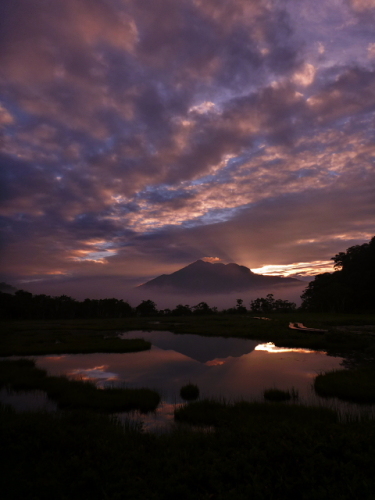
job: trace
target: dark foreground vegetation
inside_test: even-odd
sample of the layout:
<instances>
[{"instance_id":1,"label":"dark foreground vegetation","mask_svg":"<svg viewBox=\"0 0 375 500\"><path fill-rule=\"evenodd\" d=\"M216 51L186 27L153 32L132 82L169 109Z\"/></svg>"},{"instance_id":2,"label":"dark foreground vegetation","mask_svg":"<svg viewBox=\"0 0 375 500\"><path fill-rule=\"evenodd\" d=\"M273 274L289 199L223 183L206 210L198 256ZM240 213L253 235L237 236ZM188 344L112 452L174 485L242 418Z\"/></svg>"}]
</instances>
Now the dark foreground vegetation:
<instances>
[{"instance_id":1,"label":"dark foreground vegetation","mask_svg":"<svg viewBox=\"0 0 375 500\"><path fill-rule=\"evenodd\" d=\"M129 408L123 393L115 395L109 404L103 391L93 388L82 382L61 380L57 377L48 377L26 360L17 362L5 360L1 374L2 385L20 389L40 388L46 391L64 410L50 414L38 412L16 413L8 407L0 407L0 459L2 463L2 499L48 499L52 496L57 499L102 499L159 500L167 498L216 500L279 499L373 499L375 455L375 422L363 419L349 423L340 422L336 413L325 409L280 403L246 403L228 404L216 401L200 401L188 404L175 412L176 421L186 424L183 428L164 435L154 435L143 432L136 425L119 423L103 413L119 409L119 400L123 409ZM349 365L356 368L365 366L374 373L375 338L367 328L360 334L353 332L365 325L375 324L374 315L339 315L296 312L291 315L270 314L271 321L263 321L248 315L171 316L154 318L136 317L108 320L26 321L4 323L0 340L0 351L16 354L27 346L28 352L37 351L44 342L48 342L49 349L59 348L69 336L88 341L97 337L103 342L114 340L118 332L136 329L159 330L261 339L283 345L321 348L345 356ZM327 329L326 333L318 335L287 329L289 320L300 321L309 326ZM189 429L191 424L202 428L202 432ZM343 331L336 328L352 325ZM86 408L85 413L75 408Z\"/></svg>"},{"instance_id":2,"label":"dark foreground vegetation","mask_svg":"<svg viewBox=\"0 0 375 500\"><path fill-rule=\"evenodd\" d=\"M43 324L34 322L20 322L2 323L3 330L0 339L0 356L23 355L70 354L104 352L109 353L122 353L142 351L150 349L151 343L141 339L120 339L114 331L104 329L100 331L95 331L95 325L89 325L89 330L85 324L69 323L44 322Z\"/></svg>"},{"instance_id":3,"label":"dark foreground vegetation","mask_svg":"<svg viewBox=\"0 0 375 500\"><path fill-rule=\"evenodd\" d=\"M16 413L8 408L0 407L0 456L2 463L2 499L32 499L96 499L163 500L167 498L216 500L283 499L297 498L302 500L331 499L373 499L375 455L375 427L373 422L339 424L336 414L327 410L285 405L240 403L231 406L216 402L189 403L184 411L176 412L176 417L180 420L213 426L213 432L178 430L170 434L154 435L143 433L129 425L124 426L105 416L74 411L55 414L39 413Z\"/></svg>"},{"instance_id":4,"label":"dark foreground vegetation","mask_svg":"<svg viewBox=\"0 0 375 500\"><path fill-rule=\"evenodd\" d=\"M149 389L109 388L99 389L90 382L78 380L70 380L65 377L47 376L46 371L35 367L34 361L28 359L14 360L0 360L0 388L4 387L16 391L26 391L41 390L45 392L49 398L56 401L60 409L80 409L104 412L118 412L136 409L145 412L155 410L161 400L158 393Z\"/></svg>"},{"instance_id":5,"label":"dark foreground vegetation","mask_svg":"<svg viewBox=\"0 0 375 500\"><path fill-rule=\"evenodd\" d=\"M333 371L317 376L314 382L315 391L320 395L326 397L337 397L343 400L358 403L371 404L375 404L375 367L371 364L367 364L359 368L348 370L339 370Z\"/></svg>"},{"instance_id":6,"label":"dark foreground vegetation","mask_svg":"<svg viewBox=\"0 0 375 500\"><path fill-rule=\"evenodd\" d=\"M276 388L272 388L270 389L266 389L264 392L264 399L268 401L279 402L293 400L293 401L297 400L299 396L297 391L293 388L290 390L281 390Z\"/></svg>"}]
</instances>

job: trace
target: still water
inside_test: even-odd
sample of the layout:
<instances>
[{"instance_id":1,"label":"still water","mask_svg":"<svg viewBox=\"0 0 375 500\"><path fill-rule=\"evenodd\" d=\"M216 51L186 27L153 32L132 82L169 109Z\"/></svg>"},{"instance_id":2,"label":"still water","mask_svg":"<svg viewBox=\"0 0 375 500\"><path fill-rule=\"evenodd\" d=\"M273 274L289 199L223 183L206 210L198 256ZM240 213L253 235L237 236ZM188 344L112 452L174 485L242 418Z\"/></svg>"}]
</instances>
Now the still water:
<instances>
[{"instance_id":1,"label":"still water","mask_svg":"<svg viewBox=\"0 0 375 500\"><path fill-rule=\"evenodd\" d=\"M303 403L324 404L328 403L315 395L312 387L313 379L318 374L325 371L339 368L343 358L329 356L324 352L302 349L277 348L272 344L253 340L216 337L205 337L187 334L180 335L165 331L133 331L120 334L121 338L144 338L152 343L152 350L134 353L116 354L99 353L95 354L35 356L37 366L45 369L52 375L65 375L69 377L93 381L100 387L110 386L145 387L155 389L161 394L162 402L155 413L144 416L133 414L133 418L142 420L145 429L160 428L173 421L173 409L183 402L179 394L180 388L190 382L198 385L201 398L216 397L234 401L242 398L249 400L263 400L263 391L268 388L289 389L293 387L299 391L300 399Z\"/></svg>"}]
</instances>

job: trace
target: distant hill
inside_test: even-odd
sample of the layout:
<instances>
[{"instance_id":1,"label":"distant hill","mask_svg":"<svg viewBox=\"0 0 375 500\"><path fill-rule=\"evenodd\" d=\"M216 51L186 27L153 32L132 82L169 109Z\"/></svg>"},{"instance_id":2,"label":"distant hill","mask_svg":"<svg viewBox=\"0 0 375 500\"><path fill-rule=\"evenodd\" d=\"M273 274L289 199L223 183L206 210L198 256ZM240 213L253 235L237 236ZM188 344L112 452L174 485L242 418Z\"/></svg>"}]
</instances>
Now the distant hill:
<instances>
[{"instance_id":1,"label":"distant hill","mask_svg":"<svg viewBox=\"0 0 375 500\"><path fill-rule=\"evenodd\" d=\"M233 263L227 264L206 262L198 259L197 261L169 275L162 275L139 286L138 289L158 290L166 292L193 293L205 292L206 293L227 293L237 291L243 291L270 286L285 284L299 283L300 280L275 276L266 276L253 273L249 268Z\"/></svg>"}]
</instances>

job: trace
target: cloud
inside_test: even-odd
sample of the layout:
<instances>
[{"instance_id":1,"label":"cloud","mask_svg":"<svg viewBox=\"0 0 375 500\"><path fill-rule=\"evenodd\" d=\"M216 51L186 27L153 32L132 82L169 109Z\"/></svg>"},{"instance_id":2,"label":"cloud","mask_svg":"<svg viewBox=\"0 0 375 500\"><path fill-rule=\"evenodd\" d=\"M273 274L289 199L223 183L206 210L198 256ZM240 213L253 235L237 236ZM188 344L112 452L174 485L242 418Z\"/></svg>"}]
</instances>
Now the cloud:
<instances>
[{"instance_id":1,"label":"cloud","mask_svg":"<svg viewBox=\"0 0 375 500\"><path fill-rule=\"evenodd\" d=\"M203 257L201 260L205 261L203 262L216 263L221 262L221 260L223 260L218 257Z\"/></svg>"},{"instance_id":2,"label":"cloud","mask_svg":"<svg viewBox=\"0 0 375 500\"><path fill-rule=\"evenodd\" d=\"M294 82L298 85L307 86L312 84L314 80L316 72L316 71L315 67L311 64L307 63L305 63L301 70L295 73L292 78Z\"/></svg>"},{"instance_id":3,"label":"cloud","mask_svg":"<svg viewBox=\"0 0 375 500\"><path fill-rule=\"evenodd\" d=\"M375 9L375 1L373 0L349 0L349 2L353 9L361 12L373 9Z\"/></svg>"},{"instance_id":4,"label":"cloud","mask_svg":"<svg viewBox=\"0 0 375 500\"><path fill-rule=\"evenodd\" d=\"M251 267L292 266L299 263L322 262L354 242L365 242L373 232L374 143L375 81L373 52L372 3L368 0L344 0L316 5L314 1L182 0L141 1L69 0L43 1L5 0L0 5L1 78L0 127L2 136L1 181L4 275L12 280L42 280L37 282L76 286L84 280L102 282L119 276L132 284L178 268L206 255Z\"/></svg>"}]
</instances>

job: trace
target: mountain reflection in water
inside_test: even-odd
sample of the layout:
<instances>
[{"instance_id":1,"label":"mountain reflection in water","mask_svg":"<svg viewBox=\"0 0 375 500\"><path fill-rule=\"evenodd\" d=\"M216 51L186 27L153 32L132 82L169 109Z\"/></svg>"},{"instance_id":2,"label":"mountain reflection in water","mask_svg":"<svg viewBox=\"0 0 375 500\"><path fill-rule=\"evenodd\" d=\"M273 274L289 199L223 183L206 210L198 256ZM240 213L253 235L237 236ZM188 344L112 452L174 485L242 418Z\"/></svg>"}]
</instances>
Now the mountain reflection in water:
<instances>
[{"instance_id":1,"label":"mountain reflection in water","mask_svg":"<svg viewBox=\"0 0 375 500\"><path fill-rule=\"evenodd\" d=\"M53 375L64 374L70 377L95 381L99 387L122 385L129 387L146 387L158 390L166 404L182 403L179 393L181 387L189 382L199 385L201 397L222 397L232 400L241 398L250 399L262 399L264 389L272 387L283 389L297 388L302 398L310 399L312 395L311 386L313 378L322 371L338 368L342 359L328 356L324 353L305 349L278 348L271 343L262 343L252 340L234 338L208 337L186 334L180 335L164 331L139 332L135 331L121 334L121 338L143 338L152 342L152 348L148 351L121 354L117 353L110 354L104 353L57 356L35 356L37 364Z\"/></svg>"}]
</instances>

